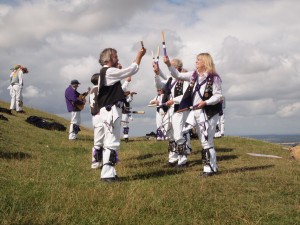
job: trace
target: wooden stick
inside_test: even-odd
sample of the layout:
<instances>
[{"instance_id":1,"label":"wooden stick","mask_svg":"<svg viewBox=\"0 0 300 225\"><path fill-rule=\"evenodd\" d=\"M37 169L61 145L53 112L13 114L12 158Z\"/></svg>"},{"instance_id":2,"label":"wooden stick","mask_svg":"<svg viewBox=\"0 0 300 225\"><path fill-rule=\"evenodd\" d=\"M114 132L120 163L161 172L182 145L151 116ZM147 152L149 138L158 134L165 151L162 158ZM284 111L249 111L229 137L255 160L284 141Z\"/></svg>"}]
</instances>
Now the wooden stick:
<instances>
[{"instance_id":1,"label":"wooden stick","mask_svg":"<svg viewBox=\"0 0 300 225\"><path fill-rule=\"evenodd\" d=\"M249 155L259 157L275 158L282 158L282 157L274 155L261 154L253 153L246 153Z\"/></svg>"},{"instance_id":2,"label":"wooden stick","mask_svg":"<svg viewBox=\"0 0 300 225\"><path fill-rule=\"evenodd\" d=\"M144 46L143 41L140 41L142 47L144 50Z\"/></svg>"},{"instance_id":3,"label":"wooden stick","mask_svg":"<svg viewBox=\"0 0 300 225\"><path fill-rule=\"evenodd\" d=\"M132 111L133 114L145 114L145 111Z\"/></svg>"},{"instance_id":4,"label":"wooden stick","mask_svg":"<svg viewBox=\"0 0 300 225\"><path fill-rule=\"evenodd\" d=\"M164 32L162 32L162 43L164 52L164 56L167 56L167 54L165 42Z\"/></svg>"},{"instance_id":5,"label":"wooden stick","mask_svg":"<svg viewBox=\"0 0 300 225\"><path fill-rule=\"evenodd\" d=\"M162 33L162 42L164 43L165 42L164 33L163 31Z\"/></svg>"},{"instance_id":6,"label":"wooden stick","mask_svg":"<svg viewBox=\"0 0 300 225\"><path fill-rule=\"evenodd\" d=\"M158 45L157 54L157 59L159 59L160 51L160 47Z\"/></svg>"}]
</instances>

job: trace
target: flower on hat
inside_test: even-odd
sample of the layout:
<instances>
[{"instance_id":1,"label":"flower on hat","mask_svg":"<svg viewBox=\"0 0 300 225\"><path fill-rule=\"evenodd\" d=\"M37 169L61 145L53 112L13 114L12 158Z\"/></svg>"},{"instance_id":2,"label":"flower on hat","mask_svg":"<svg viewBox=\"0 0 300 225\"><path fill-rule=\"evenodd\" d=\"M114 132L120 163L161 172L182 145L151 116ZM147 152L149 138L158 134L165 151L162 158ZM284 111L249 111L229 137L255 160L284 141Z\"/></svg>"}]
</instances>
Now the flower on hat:
<instances>
[{"instance_id":1,"label":"flower on hat","mask_svg":"<svg viewBox=\"0 0 300 225\"><path fill-rule=\"evenodd\" d=\"M20 66L22 65L17 64L14 66L14 70L16 70L22 67Z\"/></svg>"}]
</instances>

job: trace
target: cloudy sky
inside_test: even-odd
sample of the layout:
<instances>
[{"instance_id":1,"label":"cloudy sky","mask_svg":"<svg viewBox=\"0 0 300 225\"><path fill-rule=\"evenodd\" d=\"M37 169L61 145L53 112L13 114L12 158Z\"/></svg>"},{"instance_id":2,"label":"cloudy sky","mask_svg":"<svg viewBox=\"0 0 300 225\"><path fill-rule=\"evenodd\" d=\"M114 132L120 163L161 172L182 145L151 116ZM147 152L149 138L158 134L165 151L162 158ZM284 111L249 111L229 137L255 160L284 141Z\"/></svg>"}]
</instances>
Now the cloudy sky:
<instances>
[{"instance_id":1,"label":"cloudy sky","mask_svg":"<svg viewBox=\"0 0 300 225\"><path fill-rule=\"evenodd\" d=\"M42 110L69 119L64 100L64 92L72 79L78 79L81 83L78 92L85 92L90 85L90 76L101 69L98 63L99 53L106 47L117 48L120 62L125 68L134 60L142 39L147 52L141 63L140 70L132 79L130 89L137 92L132 106L134 110L146 110L145 115L134 115L130 127L130 136L140 136L155 130L155 109L147 107L148 103L156 94L151 63L151 52L161 47L161 32L164 31L169 58L181 58L186 69L191 70L195 69L195 58L198 53L209 52L214 59L217 70L223 81L223 93L226 98L225 121L225 135L275 134L300 134L300 40L300 25L299 20L300 4L298 0L170 0L13 0L0 0L0 99L9 103L10 99L8 90L10 69L15 63L25 65L29 70L24 79L24 102L26 106ZM91 128L91 116L87 106L82 112L83 125ZM161 68L167 73L167 69L160 59Z\"/></svg>"}]
</instances>

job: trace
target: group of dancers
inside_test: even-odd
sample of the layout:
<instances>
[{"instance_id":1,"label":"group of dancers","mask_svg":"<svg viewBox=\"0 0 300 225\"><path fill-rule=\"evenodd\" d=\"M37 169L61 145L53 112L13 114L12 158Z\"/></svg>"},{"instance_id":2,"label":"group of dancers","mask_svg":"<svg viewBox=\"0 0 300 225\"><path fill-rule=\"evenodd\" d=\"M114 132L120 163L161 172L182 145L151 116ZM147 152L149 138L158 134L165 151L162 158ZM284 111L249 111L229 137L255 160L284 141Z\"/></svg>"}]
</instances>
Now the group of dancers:
<instances>
[{"instance_id":1,"label":"group of dancers","mask_svg":"<svg viewBox=\"0 0 300 225\"><path fill-rule=\"evenodd\" d=\"M166 54L163 59L169 71L170 77L167 77L160 68L159 64L155 60L153 63L153 68L155 75L155 81L156 87L159 93L158 97L150 101L150 104L157 105L157 136L163 137L167 137L168 142L168 161L170 166L182 167L188 165L188 156L192 150L190 142L190 130L195 128L202 146L202 160L204 165L203 169L202 176L211 176L217 174L218 168L216 158L216 153L213 142L217 125L222 114L222 103L223 99L221 85L222 81L215 68L212 57L207 53L199 53L196 58L196 70L192 71L187 71L183 69L183 65L181 59L174 59L170 60Z\"/></svg>"},{"instance_id":2,"label":"group of dancers","mask_svg":"<svg viewBox=\"0 0 300 225\"><path fill-rule=\"evenodd\" d=\"M150 105L155 106L157 110L157 115L156 119L158 125L157 136L163 138L167 137L168 143L168 162L170 166L183 167L188 165L188 156L192 151L189 134L191 129L196 129L197 134L202 146L202 152L203 170L200 176L211 176L216 174L218 170L216 157L216 153L213 142L217 125L222 111L222 100L221 77L217 74L212 57L207 53L201 53L196 56L195 70L187 71L183 69L182 61L178 59L170 59L165 53L163 60L168 70L168 76L162 71L157 61L152 61L153 69L155 76L155 85L158 92L158 97L150 101ZM132 99L133 93L127 90L127 86L133 76L137 74L142 59L147 50L143 46L138 52L135 60L130 66L123 68L119 63L117 50L112 48L106 48L100 53L99 62L101 66L100 72L93 75L91 80L94 85L90 92L89 100L94 130L94 144L92 152L92 168L101 168L100 177L102 181L109 182L113 182L118 180L117 173L115 167L118 161L118 151L120 147L122 126L125 134L126 134L125 128L128 127L128 117L124 118L126 110L130 109L129 103ZM71 119L71 125L70 130L78 125L77 120L74 124ZM75 88L75 96L78 102L78 93ZM121 81L125 79L126 80L122 85ZM66 102L68 98L66 91ZM128 136L123 138L128 140Z\"/></svg>"}]
</instances>

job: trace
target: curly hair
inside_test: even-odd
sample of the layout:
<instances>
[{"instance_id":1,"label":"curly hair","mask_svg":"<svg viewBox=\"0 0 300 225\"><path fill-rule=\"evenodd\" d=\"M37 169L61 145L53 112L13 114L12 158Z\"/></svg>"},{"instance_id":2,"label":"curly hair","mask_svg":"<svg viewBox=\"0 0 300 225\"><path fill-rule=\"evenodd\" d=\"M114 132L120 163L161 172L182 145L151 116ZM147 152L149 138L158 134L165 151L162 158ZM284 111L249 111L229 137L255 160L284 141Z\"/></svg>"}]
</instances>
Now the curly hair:
<instances>
[{"instance_id":1,"label":"curly hair","mask_svg":"<svg viewBox=\"0 0 300 225\"><path fill-rule=\"evenodd\" d=\"M107 64L111 61L112 57L112 54L115 53L116 55L117 51L117 50L113 48L105 48L100 54L99 58L99 62L101 66L103 66Z\"/></svg>"}]
</instances>

